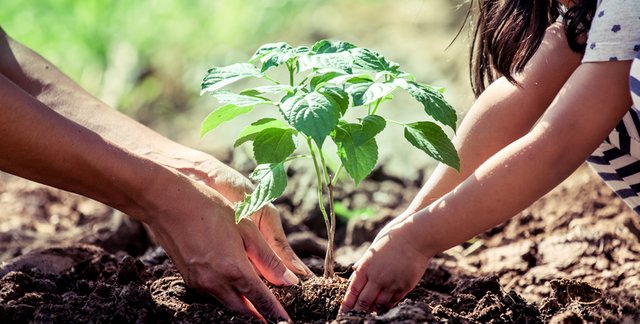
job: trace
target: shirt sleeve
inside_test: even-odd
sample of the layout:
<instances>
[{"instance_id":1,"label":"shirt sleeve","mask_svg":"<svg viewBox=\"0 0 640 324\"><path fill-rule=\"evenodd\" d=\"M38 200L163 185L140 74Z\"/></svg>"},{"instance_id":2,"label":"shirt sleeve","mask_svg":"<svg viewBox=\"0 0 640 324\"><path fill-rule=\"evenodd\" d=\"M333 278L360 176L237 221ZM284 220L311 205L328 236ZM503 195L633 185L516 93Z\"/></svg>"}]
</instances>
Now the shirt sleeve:
<instances>
[{"instance_id":1,"label":"shirt sleeve","mask_svg":"<svg viewBox=\"0 0 640 324\"><path fill-rule=\"evenodd\" d=\"M640 0L602 0L596 10L588 36L587 45L582 62L593 62L627 60L633 60L640 51Z\"/></svg>"}]
</instances>

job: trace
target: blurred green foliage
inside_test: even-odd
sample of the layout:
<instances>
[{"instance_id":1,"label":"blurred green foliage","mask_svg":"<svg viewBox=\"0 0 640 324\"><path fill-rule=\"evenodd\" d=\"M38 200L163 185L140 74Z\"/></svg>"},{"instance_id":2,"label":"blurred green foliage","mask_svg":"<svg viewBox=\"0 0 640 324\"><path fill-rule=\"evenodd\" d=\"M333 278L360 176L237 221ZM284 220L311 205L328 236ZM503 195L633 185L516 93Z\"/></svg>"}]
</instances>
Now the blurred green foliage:
<instances>
[{"instance_id":1,"label":"blurred green foliage","mask_svg":"<svg viewBox=\"0 0 640 324\"><path fill-rule=\"evenodd\" d=\"M307 4L305 0L254 0L232 1L213 0L169 1L92 0L88 1L64 0L10 1L4 1L0 13L0 23L9 35L46 57L88 90L112 105L124 108L144 121L150 122L165 110L185 109L190 95L197 92L202 72L213 61L220 61L246 44L259 43L264 38L278 31L291 15ZM138 110L150 103L155 103L154 111ZM192 88L183 87L184 78L188 78ZM134 87L142 87L135 91L135 95L130 95ZM171 96L170 100L160 100L165 95Z\"/></svg>"},{"instance_id":2,"label":"blurred green foliage","mask_svg":"<svg viewBox=\"0 0 640 324\"><path fill-rule=\"evenodd\" d=\"M355 217L366 218L370 218L376 215L376 209L372 207L350 209L341 202L337 201L334 205L335 214L344 221L347 222Z\"/></svg>"},{"instance_id":3,"label":"blurred green foliage","mask_svg":"<svg viewBox=\"0 0 640 324\"><path fill-rule=\"evenodd\" d=\"M466 11L455 8L462 1L432 0L173 0L147 1L113 0L3 0L0 12L0 24L10 36L40 53L90 92L109 104L166 135L186 144L211 151L228 149L232 144L238 127L247 121L226 125L214 141L198 141L198 126L200 122L215 106L210 99L198 97L200 83L205 72L212 66L223 66L250 56L260 44L282 41L295 45L310 44L324 38L345 40L378 51L416 74L417 79L433 85L447 87L446 97L457 110L463 110L472 99L468 84L465 35L450 48L445 49L461 25ZM414 117L410 109L393 109L393 119L409 121ZM409 98L400 97L394 107L401 107L409 104ZM398 138L386 136L389 142L380 145L392 145ZM421 159L416 156L406 159L422 164ZM415 169L402 166L399 170Z\"/></svg>"}]
</instances>

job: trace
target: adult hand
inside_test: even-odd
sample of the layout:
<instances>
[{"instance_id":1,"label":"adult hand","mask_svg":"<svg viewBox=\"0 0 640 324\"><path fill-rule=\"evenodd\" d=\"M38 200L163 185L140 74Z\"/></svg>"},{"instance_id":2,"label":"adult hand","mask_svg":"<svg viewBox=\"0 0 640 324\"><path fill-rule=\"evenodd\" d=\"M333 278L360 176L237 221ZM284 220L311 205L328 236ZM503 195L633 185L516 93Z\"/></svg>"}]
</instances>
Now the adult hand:
<instances>
[{"instance_id":1,"label":"adult hand","mask_svg":"<svg viewBox=\"0 0 640 324\"><path fill-rule=\"evenodd\" d=\"M157 154L150 155L152 159L185 175L191 179L214 189L233 204L242 200L246 193L251 193L254 188L250 181L235 170L206 153L184 147L170 154L166 153L161 155ZM295 273L304 277L314 276L313 274L294 252L287 241L278 211L272 204L269 204L250 217L264 238L264 239L289 269Z\"/></svg>"},{"instance_id":2,"label":"adult hand","mask_svg":"<svg viewBox=\"0 0 640 324\"><path fill-rule=\"evenodd\" d=\"M259 277L261 275L276 286L297 284L299 279L288 269L269 246L253 220L246 219L235 225L232 207L228 201L213 189L196 182L173 170L167 169L169 176L161 175L154 180L140 205L146 207L132 213L139 215L142 220L147 223L158 241L172 259L188 285L217 299L228 308L262 318L260 314L269 319L289 319L288 315Z\"/></svg>"},{"instance_id":3,"label":"adult hand","mask_svg":"<svg viewBox=\"0 0 640 324\"><path fill-rule=\"evenodd\" d=\"M363 311L384 311L394 306L415 286L423 275L428 262L432 256L417 250L412 244L413 240L409 225L404 222L399 222L382 231L354 267L354 271L346 294L341 306L340 313L352 310Z\"/></svg>"},{"instance_id":4,"label":"adult hand","mask_svg":"<svg viewBox=\"0 0 640 324\"><path fill-rule=\"evenodd\" d=\"M88 93L38 54L11 39L0 28L0 90L2 107L7 107L0 118L2 143L0 151L12 153L0 154L0 169L30 179L87 196L119 209L148 224L157 239L174 261L188 284L214 295L230 308L255 314L261 313L270 318L287 317L285 312L259 278L259 273L276 285L295 283L297 279L283 264L303 276L310 273L289 248L275 208L270 206L238 225L234 224L232 203L241 199L252 188L247 179L206 154L185 148L104 104Z\"/></svg>"}]
</instances>

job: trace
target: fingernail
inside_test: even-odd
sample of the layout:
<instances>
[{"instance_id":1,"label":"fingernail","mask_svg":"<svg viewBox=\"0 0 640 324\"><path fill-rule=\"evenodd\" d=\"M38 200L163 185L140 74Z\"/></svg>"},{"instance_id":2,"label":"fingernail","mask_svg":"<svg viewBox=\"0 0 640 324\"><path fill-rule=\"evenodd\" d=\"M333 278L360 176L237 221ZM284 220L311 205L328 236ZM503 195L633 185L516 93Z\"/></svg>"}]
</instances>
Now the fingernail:
<instances>
[{"instance_id":1,"label":"fingernail","mask_svg":"<svg viewBox=\"0 0 640 324\"><path fill-rule=\"evenodd\" d=\"M295 285L299 283L299 278L292 272L288 269L287 268L284 274L284 280L286 285Z\"/></svg>"},{"instance_id":2,"label":"fingernail","mask_svg":"<svg viewBox=\"0 0 640 324\"><path fill-rule=\"evenodd\" d=\"M292 260L292 263L293 265L299 273L305 274L307 272L302 264L297 260Z\"/></svg>"},{"instance_id":3,"label":"fingernail","mask_svg":"<svg viewBox=\"0 0 640 324\"><path fill-rule=\"evenodd\" d=\"M293 266L295 267L298 272L306 277L313 275L313 273L308 269L307 269L301 261L293 259L292 262Z\"/></svg>"}]
</instances>

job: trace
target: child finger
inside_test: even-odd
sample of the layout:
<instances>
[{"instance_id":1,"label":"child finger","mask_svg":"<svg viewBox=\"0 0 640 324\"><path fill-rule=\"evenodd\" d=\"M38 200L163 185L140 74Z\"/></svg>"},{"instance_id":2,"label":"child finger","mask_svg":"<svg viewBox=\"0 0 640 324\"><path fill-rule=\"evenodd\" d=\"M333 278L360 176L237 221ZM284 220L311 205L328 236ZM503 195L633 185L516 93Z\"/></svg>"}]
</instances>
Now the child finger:
<instances>
[{"instance_id":1,"label":"child finger","mask_svg":"<svg viewBox=\"0 0 640 324\"><path fill-rule=\"evenodd\" d=\"M398 292L394 293L387 305L388 310L389 309L395 307L401 300L405 295L406 293L401 292Z\"/></svg>"},{"instance_id":2,"label":"child finger","mask_svg":"<svg viewBox=\"0 0 640 324\"><path fill-rule=\"evenodd\" d=\"M371 308L373 312L374 311L379 312L384 311L388 309L388 305L392 298L394 294L392 291L385 290L380 292L374 301Z\"/></svg>"},{"instance_id":3,"label":"child finger","mask_svg":"<svg viewBox=\"0 0 640 324\"><path fill-rule=\"evenodd\" d=\"M372 306L374 301L377 297L380 291L380 287L376 284L370 281L369 281L360 294L359 293L358 299L355 304L353 309L357 311L371 311Z\"/></svg>"},{"instance_id":4,"label":"child finger","mask_svg":"<svg viewBox=\"0 0 640 324\"><path fill-rule=\"evenodd\" d=\"M342 313L352 310L362 290L367 282L367 278L365 274L356 272L352 274L348 288L344 298L341 305L339 312Z\"/></svg>"}]
</instances>

